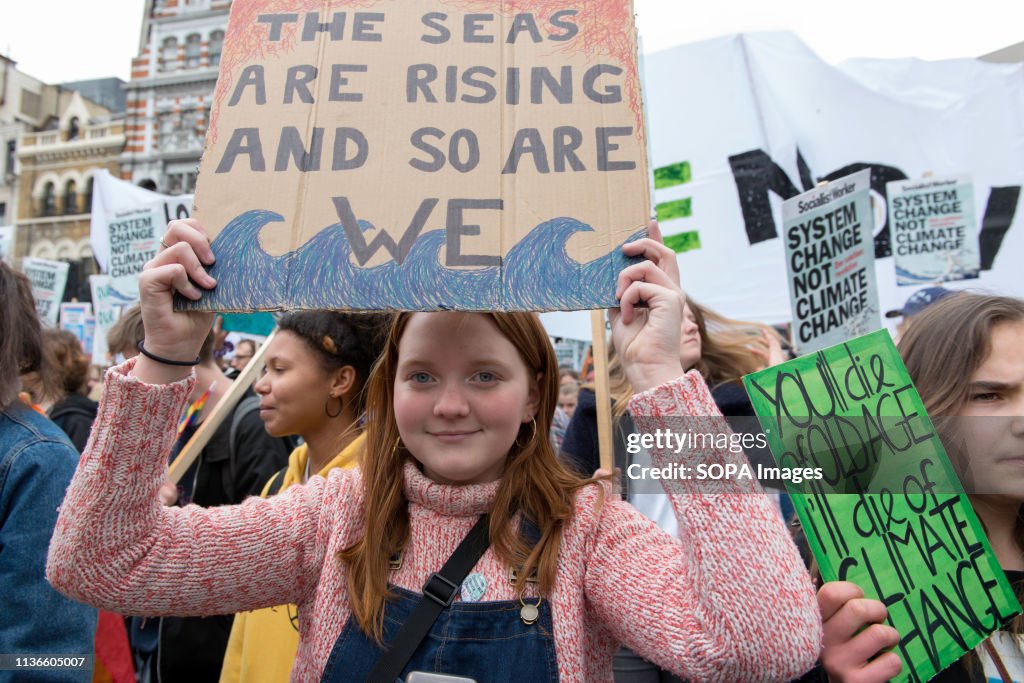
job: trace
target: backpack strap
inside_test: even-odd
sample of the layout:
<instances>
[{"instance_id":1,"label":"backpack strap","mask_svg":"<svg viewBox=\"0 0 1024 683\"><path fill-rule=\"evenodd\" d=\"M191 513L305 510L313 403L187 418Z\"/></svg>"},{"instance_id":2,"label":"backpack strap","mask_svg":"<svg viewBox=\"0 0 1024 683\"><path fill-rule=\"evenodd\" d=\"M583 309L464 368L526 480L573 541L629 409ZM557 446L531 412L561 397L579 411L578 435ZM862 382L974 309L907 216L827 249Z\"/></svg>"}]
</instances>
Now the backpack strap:
<instances>
[{"instance_id":1,"label":"backpack strap","mask_svg":"<svg viewBox=\"0 0 1024 683\"><path fill-rule=\"evenodd\" d=\"M243 399L239 403L235 408L232 415L229 433L229 472L231 477L231 481L236 481L236 475L237 469L236 465L238 456L237 449L237 442L242 420L249 414L259 410L260 397L255 395L250 395Z\"/></svg>"},{"instance_id":2,"label":"backpack strap","mask_svg":"<svg viewBox=\"0 0 1024 683\"><path fill-rule=\"evenodd\" d=\"M282 488L288 470L288 466L286 466L274 474L268 482L264 492L263 497L267 498L276 495Z\"/></svg>"}]
</instances>

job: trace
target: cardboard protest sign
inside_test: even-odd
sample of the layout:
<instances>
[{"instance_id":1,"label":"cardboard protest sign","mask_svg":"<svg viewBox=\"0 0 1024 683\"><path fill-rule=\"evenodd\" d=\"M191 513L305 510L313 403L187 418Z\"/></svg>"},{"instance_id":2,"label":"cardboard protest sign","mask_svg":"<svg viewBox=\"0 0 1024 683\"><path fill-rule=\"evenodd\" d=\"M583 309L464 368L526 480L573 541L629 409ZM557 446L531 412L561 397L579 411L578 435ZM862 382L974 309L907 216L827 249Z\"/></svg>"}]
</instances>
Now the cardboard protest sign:
<instances>
[{"instance_id":1,"label":"cardboard protest sign","mask_svg":"<svg viewBox=\"0 0 1024 683\"><path fill-rule=\"evenodd\" d=\"M0 226L0 261L10 262L13 251L14 226Z\"/></svg>"},{"instance_id":2,"label":"cardboard protest sign","mask_svg":"<svg viewBox=\"0 0 1024 683\"><path fill-rule=\"evenodd\" d=\"M614 279L625 263L619 246L645 229L649 204L642 111L631 0L602 0L568 6L541 0L510 3L491 0L367 0L357 5L306 0L236 0L232 6L195 201L195 214L213 238L218 287L197 306L224 311L322 307L485 310L597 308L614 304Z\"/></svg>"},{"instance_id":3,"label":"cardboard protest sign","mask_svg":"<svg viewBox=\"0 0 1024 683\"><path fill-rule=\"evenodd\" d=\"M60 310L59 325L60 329L72 332L82 344L84 350L87 333L87 320L92 317L92 305L87 302L70 302L60 304Z\"/></svg>"},{"instance_id":4,"label":"cardboard protest sign","mask_svg":"<svg viewBox=\"0 0 1024 683\"><path fill-rule=\"evenodd\" d=\"M974 189L970 176L961 175L948 177L887 182L889 221L893 242L897 284L902 286L977 278L980 272L980 257L974 208Z\"/></svg>"},{"instance_id":5,"label":"cardboard protest sign","mask_svg":"<svg viewBox=\"0 0 1024 683\"><path fill-rule=\"evenodd\" d=\"M41 321L51 326L56 326L58 320L59 306L63 298L69 270L69 263L65 262L33 258L23 258L22 263L22 270L29 280L31 284L37 312Z\"/></svg>"},{"instance_id":6,"label":"cardboard protest sign","mask_svg":"<svg viewBox=\"0 0 1024 683\"><path fill-rule=\"evenodd\" d=\"M744 382L776 459L783 470L804 470L804 483L792 485L799 477L787 477L787 487L825 581L844 580L858 584L868 595L887 604L889 624L898 630L902 639L895 650L905 664L898 681L924 681L959 658L1021 609L994 555L930 420L887 331L882 330L744 377Z\"/></svg>"},{"instance_id":7,"label":"cardboard protest sign","mask_svg":"<svg viewBox=\"0 0 1024 683\"><path fill-rule=\"evenodd\" d=\"M106 275L90 275L89 280L95 318L94 334L91 352L93 365L108 365L108 358L107 335L110 329L121 316L126 308L136 303L136 299L123 294L111 286L111 278Z\"/></svg>"},{"instance_id":8,"label":"cardboard protest sign","mask_svg":"<svg viewBox=\"0 0 1024 683\"><path fill-rule=\"evenodd\" d=\"M873 218L870 194L870 171L865 170L823 185L783 202L786 264L793 319L794 343L801 354L809 353L881 327L875 271L872 235Z\"/></svg>"},{"instance_id":9,"label":"cardboard protest sign","mask_svg":"<svg viewBox=\"0 0 1024 683\"><path fill-rule=\"evenodd\" d=\"M159 241L166 229L166 222L162 220L158 205L154 204L116 213L108 222L107 227L110 256L108 267L108 274L111 279L111 285L121 293L134 298L138 297L138 277L146 263L156 256L160 248Z\"/></svg>"}]
</instances>

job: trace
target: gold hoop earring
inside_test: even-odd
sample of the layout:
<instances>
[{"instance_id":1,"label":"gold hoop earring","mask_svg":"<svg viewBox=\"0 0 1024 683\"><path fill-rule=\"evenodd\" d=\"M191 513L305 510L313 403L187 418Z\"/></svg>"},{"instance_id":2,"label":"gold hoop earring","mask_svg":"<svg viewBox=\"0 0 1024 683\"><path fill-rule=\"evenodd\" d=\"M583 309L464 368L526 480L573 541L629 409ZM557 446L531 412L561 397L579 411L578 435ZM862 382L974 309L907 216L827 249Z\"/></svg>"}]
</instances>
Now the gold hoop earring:
<instances>
[{"instance_id":1,"label":"gold hoop earring","mask_svg":"<svg viewBox=\"0 0 1024 683\"><path fill-rule=\"evenodd\" d=\"M401 444L401 436L396 437L392 450L391 454L393 458L397 454Z\"/></svg>"},{"instance_id":2,"label":"gold hoop earring","mask_svg":"<svg viewBox=\"0 0 1024 683\"><path fill-rule=\"evenodd\" d=\"M342 414L344 405L341 397L333 397L329 395L325 401L324 412L327 417L332 419L336 418ZM332 414L329 410L329 403L332 398L337 398L339 405L337 412Z\"/></svg>"},{"instance_id":3,"label":"gold hoop earring","mask_svg":"<svg viewBox=\"0 0 1024 683\"><path fill-rule=\"evenodd\" d=\"M524 450L536 438L537 432L537 425L536 418L532 416L531 421L532 429L532 433L530 438L525 445L520 444L518 440L518 434L515 440L515 444L520 450Z\"/></svg>"}]
</instances>

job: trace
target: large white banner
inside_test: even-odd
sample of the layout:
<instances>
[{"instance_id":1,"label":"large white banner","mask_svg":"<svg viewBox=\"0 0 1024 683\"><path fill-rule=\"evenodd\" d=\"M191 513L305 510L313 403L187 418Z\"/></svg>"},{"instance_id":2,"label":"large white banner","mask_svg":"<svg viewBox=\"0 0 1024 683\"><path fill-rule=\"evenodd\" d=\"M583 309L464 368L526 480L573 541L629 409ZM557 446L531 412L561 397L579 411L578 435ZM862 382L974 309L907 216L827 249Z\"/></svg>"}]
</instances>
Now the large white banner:
<instances>
[{"instance_id":1,"label":"large white banner","mask_svg":"<svg viewBox=\"0 0 1024 683\"><path fill-rule=\"evenodd\" d=\"M790 320L781 217L782 201L814 187L820 179L832 180L869 167L874 198L876 275L882 311L899 308L915 288L897 286L886 207L886 183L897 180L965 173L972 175L981 267L979 279L945 283L949 288L973 288L1024 297L1024 228L1019 193L1024 179L1024 67L966 59L931 62L916 60L852 60L830 67L792 34L775 32L729 36L646 55L643 67L655 201L663 232L678 251L684 287L694 299L723 314L736 318L776 323ZM589 340L589 320L585 315L546 314L545 323L552 334Z\"/></svg>"},{"instance_id":2,"label":"large white banner","mask_svg":"<svg viewBox=\"0 0 1024 683\"><path fill-rule=\"evenodd\" d=\"M111 233L117 235L125 226L125 217L135 212L151 215L156 238L162 236L168 222L175 219L190 217L192 209L193 195L170 196L150 191L114 177L107 170L96 173L94 177L90 234L90 240L94 255L103 272L109 272L112 266L117 270L122 269L122 263L112 264L111 255Z\"/></svg>"}]
</instances>

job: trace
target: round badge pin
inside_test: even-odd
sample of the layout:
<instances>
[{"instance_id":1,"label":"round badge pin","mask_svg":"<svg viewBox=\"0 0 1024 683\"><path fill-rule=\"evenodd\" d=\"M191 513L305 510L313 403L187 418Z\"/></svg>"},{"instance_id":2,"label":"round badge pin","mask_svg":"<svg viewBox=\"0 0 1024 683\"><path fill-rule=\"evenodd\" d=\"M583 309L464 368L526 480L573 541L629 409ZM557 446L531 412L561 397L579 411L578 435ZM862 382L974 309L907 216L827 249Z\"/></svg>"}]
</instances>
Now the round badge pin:
<instances>
[{"instance_id":1,"label":"round badge pin","mask_svg":"<svg viewBox=\"0 0 1024 683\"><path fill-rule=\"evenodd\" d=\"M464 602L474 602L478 601L484 596L487 586L487 582L482 574L474 572L467 576L461 586L461 597Z\"/></svg>"}]
</instances>

